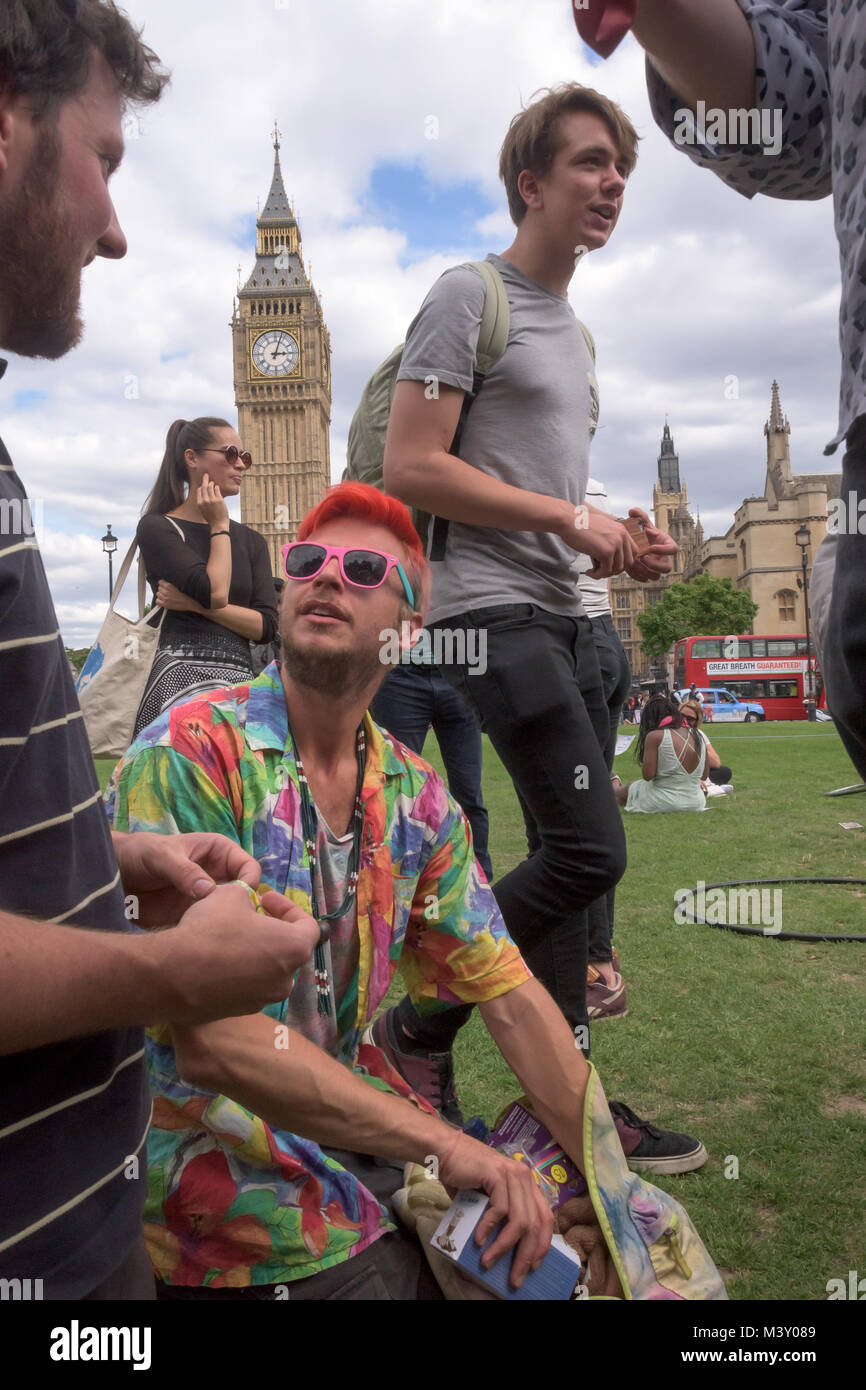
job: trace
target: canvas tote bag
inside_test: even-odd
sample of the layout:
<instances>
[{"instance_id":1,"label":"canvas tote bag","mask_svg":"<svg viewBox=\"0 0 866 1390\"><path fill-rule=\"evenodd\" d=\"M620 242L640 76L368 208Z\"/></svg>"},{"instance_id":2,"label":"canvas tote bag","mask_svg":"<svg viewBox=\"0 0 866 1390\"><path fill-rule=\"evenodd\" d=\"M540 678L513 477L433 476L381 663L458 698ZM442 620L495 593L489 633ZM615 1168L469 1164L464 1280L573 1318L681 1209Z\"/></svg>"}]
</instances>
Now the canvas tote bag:
<instances>
[{"instance_id":1,"label":"canvas tote bag","mask_svg":"<svg viewBox=\"0 0 866 1390\"><path fill-rule=\"evenodd\" d=\"M139 558L138 591L139 619L133 622L115 611L115 606L126 580L139 544L134 541L121 566L103 625L78 678L76 688L94 758L120 758L130 744L135 720L157 650L165 610L159 608L144 616L146 582L142 557ZM183 538L183 532L170 517L165 517Z\"/></svg>"},{"instance_id":2,"label":"canvas tote bag","mask_svg":"<svg viewBox=\"0 0 866 1390\"><path fill-rule=\"evenodd\" d=\"M592 1282L594 1260L592 1254L581 1277L580 1297L590 1300L705 1301L728 1299L723 1280L685 1208L674 1198L629 1169L594 1065L590 1063L583 1113L583 1166L588 1192L583 1205L590 1205L595 1218L595 1234L603 1240L619 1289L612 1294L605 1285L597 1289ZM403 1187L396 1192L391 1203L402 1221L419 1236L432 1271L444 1294L450 1300L486 1300L495 1296L462 1276L454 1264L431 1245L432 1237L452 1199L442 1184L420 1165L406 1164ZM566 1224L558 1217L558 1230L566 1230ZM566 1202L560 1212L577 1203Z\"/></svg>"}]
</instances>

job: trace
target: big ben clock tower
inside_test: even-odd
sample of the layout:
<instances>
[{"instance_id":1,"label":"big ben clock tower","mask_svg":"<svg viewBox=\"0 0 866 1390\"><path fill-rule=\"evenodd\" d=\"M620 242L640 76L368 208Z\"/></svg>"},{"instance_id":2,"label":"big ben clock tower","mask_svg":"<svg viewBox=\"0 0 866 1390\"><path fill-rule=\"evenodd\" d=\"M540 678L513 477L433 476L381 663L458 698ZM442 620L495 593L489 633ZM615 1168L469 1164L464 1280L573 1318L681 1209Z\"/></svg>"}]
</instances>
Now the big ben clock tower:
<instances>
[{"instance_id":1,"label":"big ben clock tower","mask_svg":"<svg viewBox=\"0 0 866 1390\"><path fill-rule=\"evenodd\" d=\"M254 464L242 487L242 521L260 532L268 543L274 575L282 574L281 545L296 538L299 521L321 498L330 481L329 434L331 396L330 369L330 341L317 295L304 268L299 227L285 192L279 160L279 132L274 127L274 177L266 203L257 220L256 259L252 273L238 293L232 320L235 389L239 434L252 455Z\"/></svg>"}]
</instances>

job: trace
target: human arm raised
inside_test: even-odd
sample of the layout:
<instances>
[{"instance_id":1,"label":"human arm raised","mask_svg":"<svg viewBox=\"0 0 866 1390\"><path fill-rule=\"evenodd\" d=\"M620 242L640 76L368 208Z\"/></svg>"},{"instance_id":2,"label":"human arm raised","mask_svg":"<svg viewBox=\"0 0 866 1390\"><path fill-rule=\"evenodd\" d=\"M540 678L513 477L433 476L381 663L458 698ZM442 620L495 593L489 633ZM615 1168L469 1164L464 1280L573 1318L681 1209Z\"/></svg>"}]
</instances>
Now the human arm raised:
<instances>
[{"instance_id":1,"label":"human arm raised","mask_svg":"<svg viewBox=\"0 0 866 1390\"><path fill-rule=\"evenodd\" d=\"M785 199L820 199L830 194L832 183L833 114L831 106L827 0L778 0L774 3L728 0L641 0L633 32L647 51L647 82L653 117L677 149L748 199L760 194ZM702 99L706 111L737 112L737 131L730 138L742 139L740 119L761 113L761 144L726 144L695 139L683 137L683 109L692 109Z\"/></svg>"},{"instance_id":2,"label":"human arm raised","mask_svg":"<svg viewBox=\"0 0 866 1390\"><path fill-rule=\"evenodd\" d=\"M277 633L278 617L274 585L267 545L262 536L243 525L233 531L234 544L246 548L249 565L249 585L236 584L235 597L239 602L229 602L222 608L211 610L167 581L160 581L155 601L166 609L196 613L253 642L272 642Z\"/></svg>"},{"instance_id":3,"label":"human arm raised","mask_svg":"<svg viewBox=\"0 0 866 1390\"><path fill-rule=\"evenodd\" d=\"M186 540L183 523L190 524L186 518L176 518L158 513L144 515L138 526L137 537L147 574L155 588L161 580L170 583L181 593L198 603L211 614L211 610L226 604L231 578L231 539L229 535L218 535L209 540L209 555L207 560ZM206 522L210 533L229 530L227 510L224 523L215 520ZM220 501L218 506L225 509L225 503Z\"/></svg>"},{"instance_id":4,"label":"human arm raised","mask_svg":"<svg viewBox=\"0 0 866 1390\"><path fill-rule=\"evenodd\" d=\"M632 32L647 52L652 64L669 86L692 108L702 99L708 108L749 108L755 105L756 63L755 45L750 26L736 0L640 0Z\"/></svg>"},{"instance_id":5,"label":"human arm raised","mask_svg":"<svg viewBox=\"0 0 866 1390\"><path fill-rule=\"evenodd\" d=\"M196 501L203 518L210 528L210 550L206 568L210 587L210 600L208 606L210 610L220 610L227 606L232 574L231 541L228 510L218 485L212 482L208 474L204 474L196 494Z\"/></svg>"}]
</instances>

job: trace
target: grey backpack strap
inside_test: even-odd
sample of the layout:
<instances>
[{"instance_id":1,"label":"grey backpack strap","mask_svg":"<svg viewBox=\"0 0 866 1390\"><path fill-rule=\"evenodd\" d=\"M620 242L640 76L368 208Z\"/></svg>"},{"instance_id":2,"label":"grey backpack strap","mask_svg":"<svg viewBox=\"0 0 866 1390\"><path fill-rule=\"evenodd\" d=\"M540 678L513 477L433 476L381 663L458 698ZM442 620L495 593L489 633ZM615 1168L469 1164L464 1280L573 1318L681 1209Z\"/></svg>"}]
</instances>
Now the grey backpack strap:
<instances>
[{"instance_id":1,"label":"grey backpack strap","mask_svg":"<svg viewBox=\"0 0 866 1390\"><path fill-rule=\"evenodd\" d=\"M596 350L594 338L590 331L584 323L578 319L577 322L585 341L594 366L596 362Z\"/></svg>"},{"instance_id":2,"label":"grey backpack strap","mask_svg":"<svg viewBox=\"0 0 866 1390\"><path fill-rule=\"evenodd\" d=\"M485 298L476 353L475 372L485 377L502 356L506 348L510 327L510 307L502 277L490 261L466 263L467 267L474 269L481 275L485 285Z\"/></svg>"},{"instance_id":3,"label":"grey backpack strap","mask_svg":"<svg viewBox=\"0 0 866 1390\"><path fill-rule=\"evenodd\" d=\"M485 295L474 366L472 391L465 394L456 430L449 452L458 456L463 431L469 411L480 391L486 377L502 356L506 348L510 329L510 307L504 283L499 273L490 261L466 262L465 267L478 271L484 283ZM429 532L428 558L431 562L444 559L450 521L435 516Z\"/></svg>"}]
</instances>

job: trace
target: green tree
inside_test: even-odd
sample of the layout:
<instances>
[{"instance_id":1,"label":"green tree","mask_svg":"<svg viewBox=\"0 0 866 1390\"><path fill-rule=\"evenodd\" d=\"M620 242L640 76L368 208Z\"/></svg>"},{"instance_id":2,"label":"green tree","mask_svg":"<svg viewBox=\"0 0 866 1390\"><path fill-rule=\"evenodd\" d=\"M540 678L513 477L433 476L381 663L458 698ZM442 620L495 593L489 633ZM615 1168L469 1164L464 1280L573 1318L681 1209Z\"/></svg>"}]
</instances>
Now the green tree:
<instances>
[{"instance_id":1,"label":"green tree","mask_svg":"<svg viewBox=\"0 0 866 1390\"><path fill-rule=\"evenodd\" d=\"M759 609L747 591L735 589L730 579L717 579L702 572L691 580L671 585L657 604L639 613L636 620L640 631L644 649L650 660L658 660L680 638L693 635L735 635L748 633Z\"/></svg>"},{"instance_id":2,"label":"green tree","mask_svg":"<svg viewBox=\"0 0 866 1390\"><path fill-rule=\"evenodd\" d=\"M66 648L66 653L71 665L76 673L80 674L81 669L91 649L87 647L82 649L74 649Z\"/></svg>"}]
</instances>

